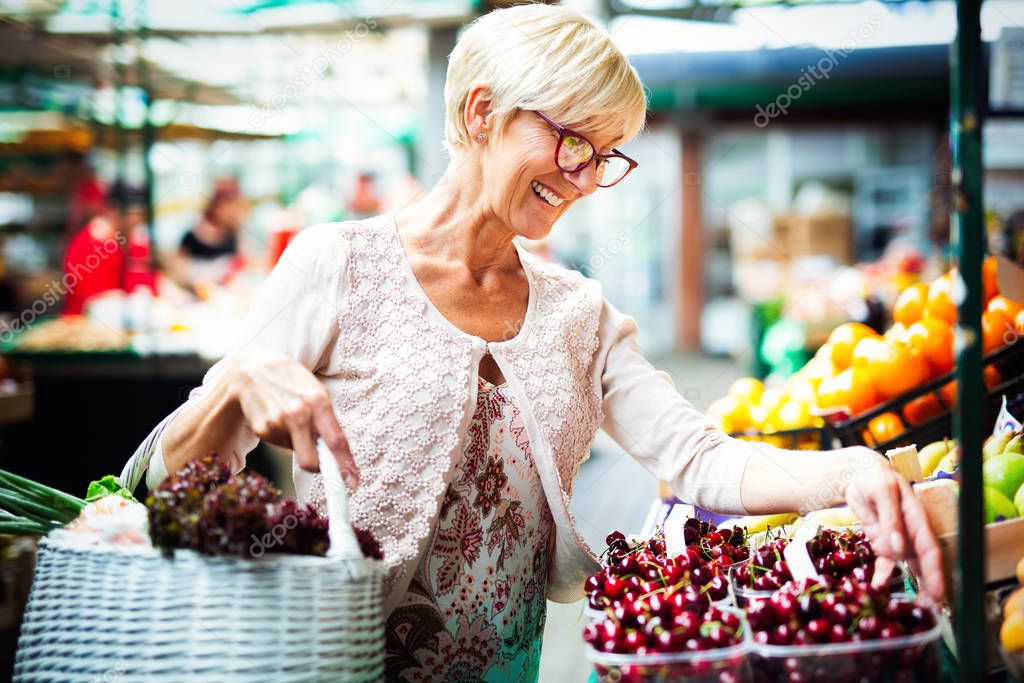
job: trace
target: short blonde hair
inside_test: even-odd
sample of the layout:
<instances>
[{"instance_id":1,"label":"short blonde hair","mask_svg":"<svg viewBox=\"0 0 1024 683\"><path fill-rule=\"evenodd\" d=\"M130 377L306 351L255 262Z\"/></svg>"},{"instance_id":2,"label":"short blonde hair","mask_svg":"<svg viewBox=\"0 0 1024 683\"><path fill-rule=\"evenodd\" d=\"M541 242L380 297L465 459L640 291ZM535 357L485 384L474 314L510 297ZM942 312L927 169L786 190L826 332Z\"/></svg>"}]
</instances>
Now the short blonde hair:
<instances>
[{"instance_id":1,"label":"short blonde hair","mask_svg":"<svg viewBox=\"0 0 1024 683\"><path fill-rule=\"evenodd\" d=\"M464 110L469 92L475 85L486 85L490 91L496 124L489 135L499 138L517 109L540 110L563 125L580 131L612 135L617 144L631 139L644 128L646 116L646 95L638 74L607 33L576 12L559 6L540 4L525 4L493 11L476 19L467 26L450 55L444 92L446 110L445 147L452 156L471 145L464 121Z\"/></svg>"}]
</instances>

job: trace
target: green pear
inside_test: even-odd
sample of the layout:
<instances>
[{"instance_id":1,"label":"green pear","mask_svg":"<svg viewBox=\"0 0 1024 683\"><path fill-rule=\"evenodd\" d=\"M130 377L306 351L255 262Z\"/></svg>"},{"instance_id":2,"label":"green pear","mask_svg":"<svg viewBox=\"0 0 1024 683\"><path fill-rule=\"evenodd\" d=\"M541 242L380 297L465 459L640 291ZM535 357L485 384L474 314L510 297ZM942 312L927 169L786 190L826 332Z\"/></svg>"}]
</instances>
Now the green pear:
<instances>
[{"instance_id":1,"label":"green pear","mask_svg":"<svg viewBox=\"0 0 1024 683\"><path fill-rule=\"evenodd\" d=\"M1017 508L1019 516L1024 516L1024 485L1022 485L1017 491L1014 497L1013 502Z\"/></svg>"},{"instance_id":2,"label":"green pear","mask_svg":"<svg viewBox=\"0 0 1024 683\"><path fill-rule=\"evenodd\" d=\"M997 489L1008 499L1014 497L1018 489L1024 482L1024 455L1013 453L1004 453L990 459L983 463L983 480L985 485Z\"/></svg>"},{"instance_id":3,"label":"green pear","mask_svg":"<svg viewBox=\"0 0 1024 683\"><path fill-rule=\"evenodd\" d=\"M982 450L983 460L987 460L1003 452L1014 435L1012 432L999 432L1001 433L991 435L985 440Z\"/></svg>"},{"instance_id":4,"label":"green pear","mask_svg":"<svg viewBox=\"0 0 1024 683\"><path fill-rule=\"evenodd\" d=\"M1007 519L1011 519L1018 516L1017 509L1013 503L997 489L989 486L984 486L983 491L985 514L985 524L993 523L999 517L1003 517Z\"/></svg>"},{"instance_id":5,"label":"green pear","mask_svg":"<svg viewBox=\"0 0 1024 683\"><path fill-rule=\"evenodd\" d=\"M1009 453L1024 454L1024 432L1016 432L1006 445L1003 450L1004 453Z\"/></svg>"},{"instance_id":6,"label":"green pear","mask_svg":"<svg viewBox=\"0 0 1024 683\"><path fill-rule=\"evenodd\" d=\"M918 452L919 462L924 478L930 477L934 474L938 466L945 456L947 456L951 449L955 447L955 442L949 439L945 439L928 444Z\"/></svg>"}]
</instances>

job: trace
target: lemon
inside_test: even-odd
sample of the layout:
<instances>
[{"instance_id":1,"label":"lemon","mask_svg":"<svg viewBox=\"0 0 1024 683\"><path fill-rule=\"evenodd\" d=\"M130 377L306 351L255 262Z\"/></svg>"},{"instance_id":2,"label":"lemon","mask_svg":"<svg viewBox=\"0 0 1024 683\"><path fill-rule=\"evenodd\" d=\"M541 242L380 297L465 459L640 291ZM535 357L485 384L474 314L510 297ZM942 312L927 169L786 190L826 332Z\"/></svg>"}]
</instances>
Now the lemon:
<instances>
[{"instance_id":1,"label":"lemon","mask_svg":"<svg viewBox=\"0 0 1024 683\"><path fill-rule=\"evenodd\" d=\"M803 377L793 376L787 380L785 387L785 393L791 401L807 404L809 406L813 406L816 400L816 387L814 383Z\"/></svg>"},{"instance_id":2,"label":"lemon","mask_svg":"<svg viewBox=\"0 0 1024 683\"><path fill-rule=\"evenodd\" d=\"M793 400L789 400L782 404L778 411L777 415L778 423L781 429L785 430L789 430L812 426L814 421L814 417L811 413L807 403Z\"/></svg>"},{"instance_id":3,"label":"lemon","mask_svg":"<svg viewBox=\"0 0 1024 683\"><path fill-rule=\"evenodd\" d=\"M750 406L757 405L761 400L764 390L763 383L754 378L747 377L736 380L731 386L729 390L728 395L745 402Z\"/></svg>"},{"instance_id":4,"label":"lemon","mask_svg":"<svg viewBox=\"0 0 1024 683\"><path fill-rule=\"evenodd\" d=\"M769 414L775 414L786 399L785 393L778 389L766 389L761 396L760 405L767 410Z\"/></svg>"},{"instance_id":5,"label":"lemon","mask_svg":"<svg viewBox=\"0 0 1024 683\"><path fill-rule=\"evenodd\" d=\"M726 396L713 402L709 408L708 413L719 420L722 430L728 433L732 433L745 431L751 427L750 411L748 406L732 396Z\"/></svg>"}]
</instances>

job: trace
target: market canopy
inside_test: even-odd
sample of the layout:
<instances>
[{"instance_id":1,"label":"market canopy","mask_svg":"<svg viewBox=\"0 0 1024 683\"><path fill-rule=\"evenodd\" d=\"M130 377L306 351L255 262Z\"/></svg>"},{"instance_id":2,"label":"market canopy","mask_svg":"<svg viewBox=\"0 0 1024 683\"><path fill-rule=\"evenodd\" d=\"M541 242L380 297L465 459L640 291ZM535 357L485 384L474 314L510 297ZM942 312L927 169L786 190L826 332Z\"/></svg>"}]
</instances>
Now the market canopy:
<instances>
[{"instance_id":1,"label":"market canopy","mask_svg":"<svg viewBox=\"0 0 1024 683\"><path fill-rule=\"evenodd\" d=\"M396 2L392 0L179 0L173 2L120 2L116 0L71 0L59 3L40 0L26 3L27 9L11 13L17 18L55 33L72 35L107 42L115 40L115 24L122 29L143 25L150 36L175 38L304 32L335 32L352 29L371 18L381 26L396 27L415 25L459 25L475 16L479 3L474 0L418 0L414 2Z\"/></svg>"},{"instance_id":2,"label":"market canopy","mask_svg":"<svg viewBox=\"0 0 1024 683\"><path fill-rule=\"evenodd\" d=\"M118 64L107 51L80 39L48 33L25 24L0 17L0 81L19 84L28 80L44 83L58 89L63 85L77 83L95 86L114 83L144 89L152 100L166 99L209 105L243 104L244 100L227 88L183 77L149 60L133 60ZM0 98L0 105L13 106L36 106L31 101L7 102Z\"/></svg>"}]
</instances>

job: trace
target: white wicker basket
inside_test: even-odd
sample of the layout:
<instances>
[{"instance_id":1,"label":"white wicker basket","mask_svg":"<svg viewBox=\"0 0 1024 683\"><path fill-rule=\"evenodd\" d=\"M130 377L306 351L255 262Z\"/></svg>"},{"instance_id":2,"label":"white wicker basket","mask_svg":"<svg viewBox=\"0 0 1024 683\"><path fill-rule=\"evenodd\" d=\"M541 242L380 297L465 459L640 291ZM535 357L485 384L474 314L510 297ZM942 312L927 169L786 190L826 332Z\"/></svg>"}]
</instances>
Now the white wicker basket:
<instances>
[{"instance_id":1,"label":"white wicker basket","mask_svg":"<svg viewBox=\"0 0 1024 683\"><path fill-rule=\"evenodd\" d=\"M383 680L384 646L380 562L344 554L338 547L359 549L347 520L347 503L339 478L338 485L327 485L332 551L329 557L268 554L259 559L212 557L179 550L170 558L153 549L83 548L70 544L67 533L56 531L40 543L35 576L19 640L14 676L15 683L128 683L237 682L374 681ZM345 524L334 523L336 512L345 517Z\"/></svg>"}]
</instances>

